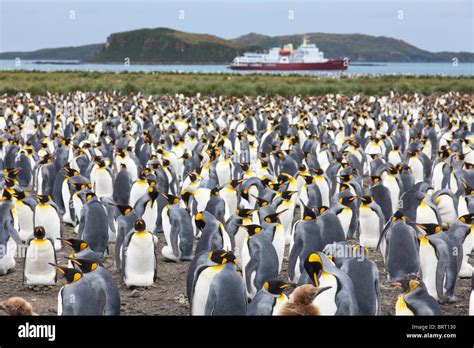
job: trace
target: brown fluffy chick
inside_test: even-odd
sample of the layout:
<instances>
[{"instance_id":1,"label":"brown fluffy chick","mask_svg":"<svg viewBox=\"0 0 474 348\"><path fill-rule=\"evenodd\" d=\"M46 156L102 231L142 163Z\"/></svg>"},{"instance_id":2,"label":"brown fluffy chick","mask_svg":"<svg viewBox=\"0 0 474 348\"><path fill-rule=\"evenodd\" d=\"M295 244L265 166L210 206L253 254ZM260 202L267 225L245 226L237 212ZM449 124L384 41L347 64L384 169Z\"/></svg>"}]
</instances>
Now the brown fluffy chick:
<instances>
[{"instance_id":1,"label":"brown fluffy chick","mask_svg":"<svg viewBox=\"0 0 474 348\"><path fill-rule=\"evenodd\" d=\"M312 303L316 296L322 292L330 288L330 287L317 288L310 284L306 284L298 287L294 290L289 299L280 310L279 315L290 316L319 316L320 314L319 308Z\"/></svg>"},{"instance_id":2,"label":"brown fluffy chick","mask_svg":"<svg viewBox=\"0 0 474 348\"><path fill-rule=\"evenodd\" d=\"M9 316L32 316L37 314L33 312L33 309L31 304L22 298L18 297L12 297L5 301L0 303L0 307L2 314L0 315Z\"/></svg>"}]
</instances>

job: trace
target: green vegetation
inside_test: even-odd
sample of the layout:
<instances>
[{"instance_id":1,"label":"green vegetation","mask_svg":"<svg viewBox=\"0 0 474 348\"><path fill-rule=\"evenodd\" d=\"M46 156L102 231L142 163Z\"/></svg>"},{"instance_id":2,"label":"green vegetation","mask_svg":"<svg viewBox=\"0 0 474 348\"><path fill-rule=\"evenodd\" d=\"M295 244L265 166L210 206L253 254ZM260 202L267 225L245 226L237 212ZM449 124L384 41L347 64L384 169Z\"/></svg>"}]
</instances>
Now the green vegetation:
<instances>
[{"instance_id":1,"label":"green vegetation","mask_svg":"<svg viewBox=\"0 0 474 348\"><path fill-rule=\"evenodd\" d=\"M166 28L144 29L111 34L105 44L101 44L73 47L40 50L33 52L22 52L0 53L0 59L13 59L17 57L24 59L68 59L95 62L122 63L127 56L134 63L226 63L231 62L234 57L241 54L245 51L252 51L266 49L291 43L296 47L302 43L303 34L272 37L253 33L230 40L226 40L212 35L188 33ZM434 53L419 49L401 40L385 37L380 37L358 34L337 34L309 33L308 37L311 43L315 43L325 54L329 58L349 57L354 62L451 62L455 56L460 63L474 62L474 53L464 52L442 52Z\"/></svg>"},{"instance_id":2,"label":"green vegetation","mask_svg":"<svg viewBox=\"0 0 474 348\"><path fill-rule=\"evenodd\" d=\"M76 60L80 61L90 59L103 44L92 44L83 46L71 47L55 48L43 49L30 52L14 52L0 53L0 59L12 59L19 58L29 60L41 59L48 60Z\"/></svg>"},{"instance_id":3,"label":"green vegetation","mask_svg":"<svg viewBox=\"0 0 474 348\"><path fill-rule=\"evenodd\" d=\"M228 62L248 48L233 42L211 35L187 33L165 28L159 28L155 29L144 29L113 34L108 37L106 45L102 47L90 61L99 62L122 62L127 57L133 62L170 63L196 63L200 62L209 63L221 63Z\"/></svg>"},{"instance_id":4,"label":"green vegetation","mask_svg":"<svg viewBox=\"0 0 474 348\"><path fill-rule=\"evenodd\" d=\"M273 95L277 94L286 96L299 95L320 95L331 93L353 94L358 93L369 95L377 94L381 95L389 94L392 90L399 93L421 93L426 94L448 92L474 93L474 77L425 77L395 76L340 78L301 76L253 75L208 74L148 73L111 73L89 72L72 72L2 71L0 75L0 94L14 94L18 92L28 92L34 94L43 94L47 91L63 93L79 90L88 92L109 91L120 91L125 94L139 92L155 95L182 93L188 95L199 93L203 95L228 95L232 96L251 95Z\"/></svg>"}]
</instances>

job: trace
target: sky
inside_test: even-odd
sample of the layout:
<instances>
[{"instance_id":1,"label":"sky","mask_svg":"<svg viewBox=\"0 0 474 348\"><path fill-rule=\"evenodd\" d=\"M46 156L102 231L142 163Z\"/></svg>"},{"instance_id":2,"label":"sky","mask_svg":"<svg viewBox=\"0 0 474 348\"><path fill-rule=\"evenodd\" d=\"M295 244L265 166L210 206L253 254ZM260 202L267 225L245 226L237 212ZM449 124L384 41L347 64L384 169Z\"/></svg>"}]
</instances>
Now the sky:
<instances>
[{"instance_id":1,"label":"sky","mask_svg":"<svg viewBox=\"0 0 474 348\"><path fill-rule=\"evenodd\" d=\"M463 51L474 52L474 0L272 0L94 0L0 0L0 52L25 51L47 48L73 46L95 43L104 43L111 33L143 28L167 27L183 31L212 34L228 39L252 32L268 35L280 35L310 32L337 33L359 33L401 39L419 48L434 52L443 51Z\"/></svg>"}]
</instances>

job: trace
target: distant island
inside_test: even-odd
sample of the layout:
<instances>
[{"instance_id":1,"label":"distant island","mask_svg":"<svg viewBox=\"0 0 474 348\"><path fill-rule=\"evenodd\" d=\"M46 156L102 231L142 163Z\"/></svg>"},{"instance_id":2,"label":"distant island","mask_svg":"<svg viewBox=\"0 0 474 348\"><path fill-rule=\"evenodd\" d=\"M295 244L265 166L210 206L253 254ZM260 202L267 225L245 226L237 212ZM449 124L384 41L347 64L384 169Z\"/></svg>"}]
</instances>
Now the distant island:
<instances>
[{"instance_id":1,"label":"distant island","mask_svg":"<svg viewBox=\"0 0 474 348\"><path fill-rule=\"evenodd\" d=\"M222 64L231 62L233 58L247 51L259 51L291 43L297 47L302 41L304 34L300 34L280 36L269 36L252 33L228 40L213 35L189 33L166 28L156 28L154 29L143 29L111 34L103 44L95 44L73 47L51 48L27 52L10 52L0 53L0 59L13 59L18 58L32 60L72 60L84 63L123 63L126 57L130 59L131 64ZM306 33L309 41L316 44L325 54L326 58L337 58L348 57L353 62L450 62L456 57L460 63L474 62L474 53L466 52L431 52L420 49L401 40L387 37L358 34L342 34Z\"/></svg>"}]
</instances>

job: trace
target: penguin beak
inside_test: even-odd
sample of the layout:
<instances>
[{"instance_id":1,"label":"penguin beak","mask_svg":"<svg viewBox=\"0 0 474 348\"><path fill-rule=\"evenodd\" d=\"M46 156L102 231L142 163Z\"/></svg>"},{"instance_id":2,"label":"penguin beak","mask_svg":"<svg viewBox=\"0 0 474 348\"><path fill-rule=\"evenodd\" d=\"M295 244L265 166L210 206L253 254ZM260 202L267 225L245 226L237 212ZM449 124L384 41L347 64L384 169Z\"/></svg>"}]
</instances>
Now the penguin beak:
<instances>
[{"instance_id":1,"label":"penguin beak","mask_svg":"<svg viewBox=\"0 0 474 348\"><path fill-rule=\"evenodd\" d=\"M52 263L47 263L50 265L56 268L56 270L60 273L64 275L65 273L62 267L56 264Z\"/></svg>"},{"instance_id":2,"label":"penguin beak","mask_svg":"<svg viewBox=\"0 0 474 348\"><path fill-rule=\"evenodd\" d=\"M401 287L403 285L399 282L393 282L389 284L391 284L391 286Z\"/></svg>"},{"instance_id":3,"label":"penguin beak","mask_svg":"<svg viewBox=\"0 0 474 348\"><path fill-rule=\"evenodd\" d=\"M328 286L326 287L318 287L317 292L315 295L315 298L321 294L322 293L332 288L332 286Z\"/></svg>"},{"instance_id":4,"label":"penguin beak","mask_svg":"<svg viewBox=\"0 0 474 348\"><path fill-rule=\"evenodd\" d=\"M62 241L66 244L70 246L72 246L72 242L71 244L67 239L61 238L57 238L55 239L60 240Z\"/></svg>"},{"instance_id":5,"label":"penguin beak","mask_svg":"<svg viewBox=\"0 0 474 348\"><path fill-rule=\"evenodd\" d=\"M284 213L290 209L285 209L283 210L278 213L277 214L278 218L279 217Z\"/></svg>"}]
</instances>

